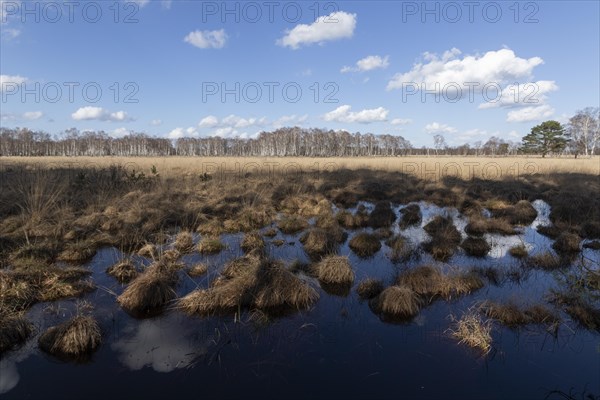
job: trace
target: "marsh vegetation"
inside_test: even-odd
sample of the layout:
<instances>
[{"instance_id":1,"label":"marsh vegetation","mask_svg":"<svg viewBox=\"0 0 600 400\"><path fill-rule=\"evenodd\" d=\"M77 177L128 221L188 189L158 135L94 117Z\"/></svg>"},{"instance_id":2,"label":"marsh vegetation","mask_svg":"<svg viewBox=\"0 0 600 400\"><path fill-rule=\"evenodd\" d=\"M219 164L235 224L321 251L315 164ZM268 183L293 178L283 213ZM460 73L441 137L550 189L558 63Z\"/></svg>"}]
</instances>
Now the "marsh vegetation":
<instances>
[{"instance_id":1,"label":"marsh vegetation","mask_svg":"<svg viewBox=\"0 0 600 400\"><path fill-rule=\"evenodd\" d=\"M393 366L395 357L413 346L420 351L431 345L440 358L468 363L493 362L498 352L514 358L515 345L505 338L527 336L536 346L554 342L554 358L529 351L528 357L558 365L571 354L567 343L575 341L590 350L600 331L600 237L598 173L552 173L495 179L446 177L434 181L390 170L356 167L290 175L210 176L178 167L139 177L121 164L80 166L2 163L2 189L0 196L0 350L12 369L39 348L51 359L103 366L132 362L131 336L139 341L148 329L155 341L137 366L157 368L154 350L173 340L169 363L160 358L162 369L194 368L213 377L215 386L225 380L224 370L236 371L249 386L260 382L243 374L246 365L259 377L261 368L277 371L300 387L290 372L295 366L282 361L295 352L306 362L317 362L320 354L327 354L319 373L327 373L349 349L358 346L354 377L370 374L368 358L375 357L378 365ZM598 370L591 368L573 380L583 387ZM10 397L27 393L22 384L10 391L0 386ZM388 385L392 377L384 372L371 378ZM418 336L436 338L436 344L419 342ZM538 393L535 388L522 384L527 394ZM262 356L272 359L256 364ZM181 345L183 338L194 345Z\"/></svg>"}]
</instances>

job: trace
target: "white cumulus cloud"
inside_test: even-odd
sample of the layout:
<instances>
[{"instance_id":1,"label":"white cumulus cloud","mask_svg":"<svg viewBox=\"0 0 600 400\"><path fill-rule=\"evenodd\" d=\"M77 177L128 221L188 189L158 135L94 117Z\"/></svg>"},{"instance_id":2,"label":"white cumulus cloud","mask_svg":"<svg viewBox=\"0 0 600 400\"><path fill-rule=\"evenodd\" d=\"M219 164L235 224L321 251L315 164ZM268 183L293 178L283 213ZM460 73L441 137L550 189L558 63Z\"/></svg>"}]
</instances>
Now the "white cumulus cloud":
<instances>
[{"instance_id":1,"label":"white cumulus cloud","mask_svg":"<svg viewBox=\"0 0 600 400\"><path fill-rule=\"evenodd\" d=\"M484 109L500 107L535 106L543 105L547 100L547 93L558 90L558 87L554 81L539 81L520 84L510 84L504 88L497 98L492 98L488 101L483 103L478 106L479 109Z\"/></svg>"},{"instance_id":2,"label":"white cumulus cloud","mask_svg":"<svg viewBox=\"0 0 600 400\"><path fill-rule=\"evenodd\" d=\"M307 121L308 115L306 114L298 117L295 113L291 115L286 115L282 116L276 120L272 124L275 129L280 128L286 126L300 126Z\"/></svg>"},{"instance_id":3,"label":"white cumulus cloud","mask_svg":"<svg viewBox=\"0 0 600 400\"><path fill-rule=\"evenodd\" d=\"M433 122L429 124L428 124L424 127L425 132L432 134L437 133L445 133L447 134L452 133L456 133L457 129L446 124L441 124L437 122Z\"/></svg>"},{"instance_id":4,"label":"white cumulus cloud","mask_svg":"<svg viewBox=\"0 0 600 400\"><path fill-rule=\"evenodd\" d=\"M199 48L204 49L212 48L219 49L224 47L228 38L228 37L224 29L219 30L209 31L207 30L203 31L197 30L189 33L184 39L184 41L194 46Z\"/></svg>"},{"instance_id":5,"label":"white cumulus cloud","mask_svg":"<svg viewBox=\"0 0 600 400\"><path fill-rule=\"evenodd\" d=\"M201 120L198 124L200 128L212 128L218 125L219 122L217 117L210 115Z\"/></svg>"},{"instance_id":6,"label":"white cumulus cloud","mask_svg":"<svg viewBox=\"0 0 600 400\"><path fill-rule=\"evenodd\" d=\"M515 110L508 112L507 118L507 122L522 122L539 121L547 118L553 115L555 110L549 105L542 105L538 106L525 107Z\"/></svg>"},{"instance_id":7,"label":"white cumulus cloud","mask_svg":"<svg viewBox=\"0 0 600 400\"><path fill-rule=\"evenodd\" d=\"M285 47L289 47L295 50L304 45L321 44L328 41L332 41L352 37L356 26L357 18L356 14L352 14L341 11L337 11L325 16L319 17L316 21L309 25L305 24L299 24L292 29L287 31L283 37L277 40L276 44Z\"/></svg>"},{"instance_id":8,"label":"white cumulus cloud","mask_svg":"<svg viewBox=\"0 0 600 400\"><path fill-rule=\"evenodd\" d=\"M112 112L112 113L101 107L88 106L79 108L76 112L71 114L72 119L79 121L86 120L96 120L103 121L120 122L129 121L133 120L131 119L126 112L122 111Z\"/></svg>"},{"instance_id":9,"label":"white cumulus cloud","mask_svg":"<svg viewBox=\"0 0 600 400\"><path fill-rule=\"evenodd\" d=\"M26 112L23 114L23 118L29 120L37 120L41 118L44 115L43 112L39 111L29 111L31 112Z\"/></svg>"},{"instance_id":10,"label":"white cumulus cloud","mask_svg":"<svg viewBox=\"0 0 600 400\"><path fill-rule=\"evenodd\" d=\"M462 58L458 56L462 53L457 49L451 49L440 56L430 53L424 53L422 62L416 63L409 72L395 74L388 84L386 90L401 89L408 83L415 82L418 86L423 85L429 90L436 90L443 92L445 85L449 85L446 90L453 85L458 85L462 90L463 96L468 95L469 91L469 84L478 84L477 88L481 90L482 86L492 83L501 85L525 78L530 78L535 67L542 64L543 60L539 56L526 59L518 57L511 49L501 49L497 51L489 51L482 55L467 55Z\"/></svg>"},{"instance_id":11,"label":"white cumulus cloud","mask_svg":"<svg viewBox=\"0 0 600 400\"><path fill-rule=\"evenodd\" d=\"M382 121L386 121L389 110L382 107L374 109L365 109L358 112L353 112L350 105L342 105L336 109L325 114L322 118L326 121L333 121L347 123L368 123Z\"/></svg>"},{"instance_id":12,"label":"white cumulus cloud","mask_svg":"<svg viewBox=\"0 0 600 400\"><path fill-rule=\"evenodd\" d=\"M368 56L356 62L356 67L344 66L341 70L342 73L351 72L363 72L372 70L377 69L386 69L389 65L389 56L382 57L377 55L373 56Z\"/></svg>"},{"instance_id":13,"label":"white cumulus cloud","mask_svg":"<svg viewBox=\"0 0 600 400\"><path fill-rule=\"evenodd\" d=\"M8 86L19 85L26 82L27 78L17 75L0 75L0 92L3 92Z\"/></svg>"},{"instance_id":14,"label":"white cumulus cloud","mask_svg":"<svg viewBox=\"0 0 600 400\"><path fill-rule=\"evenodd\" d=\"M410 119L394 118L390 123L393 125L406 125L412 123L412 120Z\"/></svg>"}]
</instances>

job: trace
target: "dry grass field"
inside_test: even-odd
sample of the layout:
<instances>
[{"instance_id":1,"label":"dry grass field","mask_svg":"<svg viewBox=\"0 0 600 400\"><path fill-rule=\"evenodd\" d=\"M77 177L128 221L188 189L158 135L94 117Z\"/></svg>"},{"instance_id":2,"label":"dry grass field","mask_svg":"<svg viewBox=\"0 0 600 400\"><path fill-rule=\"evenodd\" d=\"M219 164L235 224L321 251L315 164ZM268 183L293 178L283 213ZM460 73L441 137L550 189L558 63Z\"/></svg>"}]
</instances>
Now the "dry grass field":
<instances>
[{"instance_id":1,"label":"dry grass field","mask_svg":"<svg viewBox=\"0 0 600 400\"><path fill-rule=\"evenodd\" d=\"M358 157L354 158L252 157L239 158L227 157L137 157L133 158L121 157L15 157L0 159L0 169L12 166L65 167L77 168L82 167L93 167L100 168L112 165L122 165L132 169L147 171L154 165L162 176L173 176L191 173L218 173L231 176L260 171L264 172L293 173L298 171L311 172L367 169L392 172L400 172L427 179L438 179L443 176L458 176L466 179L473 177L492 179L537 174L566 173L576 173L600 175L600 157L580 158L546 158L527 156L509 157L410 156L406 157Z\"/></svg>"}]
</instances>

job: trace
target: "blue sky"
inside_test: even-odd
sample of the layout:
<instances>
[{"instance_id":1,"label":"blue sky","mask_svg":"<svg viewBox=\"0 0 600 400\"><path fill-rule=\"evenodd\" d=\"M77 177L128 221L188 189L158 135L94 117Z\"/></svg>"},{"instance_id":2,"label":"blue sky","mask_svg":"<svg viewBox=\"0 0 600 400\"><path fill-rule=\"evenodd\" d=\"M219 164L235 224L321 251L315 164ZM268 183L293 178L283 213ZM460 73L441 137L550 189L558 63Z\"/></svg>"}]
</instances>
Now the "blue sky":
<instances>
[{"instance_id":1,"label":"blue sky","mask_svg":"<svg viewBox=\"0 0 600 400\"><path fill-rule=\"evenodd\" d=\"M2 0L0 70L2 77L2 126L36 128L55 134L70 128L101 130L118 137L132 130L162 137L202 136L251 137L261 131L288 125L401 135L417 146L432 144L434 134L442 134L450 144L488 140L491 135L518 142L536 123L552 118L564 122L579 109L600 104L600 3L596 1L494 2L398 2L391 1L285 2L209 2L145 0L92 2L18 1ZM222 89L230 90L222 99Z\"/></svg>"}]
</instances>

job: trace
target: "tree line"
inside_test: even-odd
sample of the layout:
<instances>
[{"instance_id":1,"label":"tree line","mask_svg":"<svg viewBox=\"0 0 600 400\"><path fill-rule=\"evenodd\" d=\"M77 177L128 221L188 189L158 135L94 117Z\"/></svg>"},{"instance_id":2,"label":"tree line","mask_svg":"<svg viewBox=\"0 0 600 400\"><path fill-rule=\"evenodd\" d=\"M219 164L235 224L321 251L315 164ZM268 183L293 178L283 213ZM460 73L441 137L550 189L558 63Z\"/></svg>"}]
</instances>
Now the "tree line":
<instances>
[{"instance_id":1,"label":"tree line","mask_svg":"<svg viewBox=\"0 0 600 400\"><path fill-rule=\"evenodd\" d=\"M485 142L478 142L456 146L448 146L443 135L435 135L432 147L415 147L402 136L354 133L314 128L286 127L269 132L262 132L255 138L241 138L201 137L170 139L150 136L146 134L133 132L121 138L115 138L102 131L82 131L72 128L54 136L42 131L33 131L26 128L0 128L0 156L221 156L277 156L336 157L428 155L495 156L508 156L523 153L547 155L553 154L596 155L600 141L598 108L588 108L579 112L564 127L556 121L547 121L535 127L523 139L522 143L507 141L497 137L491 137Z\"/></svg>"}]
</instances>

